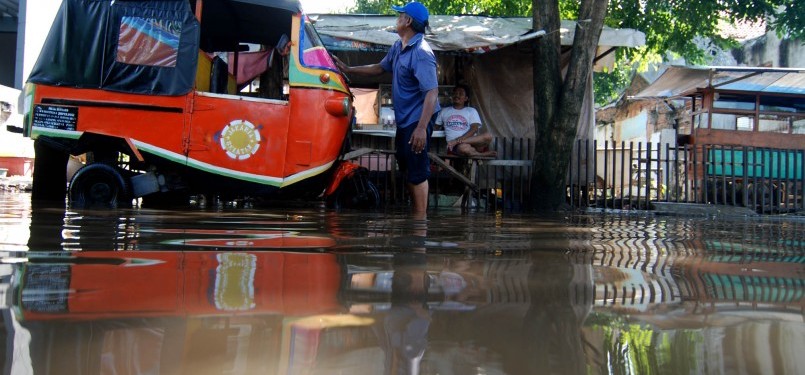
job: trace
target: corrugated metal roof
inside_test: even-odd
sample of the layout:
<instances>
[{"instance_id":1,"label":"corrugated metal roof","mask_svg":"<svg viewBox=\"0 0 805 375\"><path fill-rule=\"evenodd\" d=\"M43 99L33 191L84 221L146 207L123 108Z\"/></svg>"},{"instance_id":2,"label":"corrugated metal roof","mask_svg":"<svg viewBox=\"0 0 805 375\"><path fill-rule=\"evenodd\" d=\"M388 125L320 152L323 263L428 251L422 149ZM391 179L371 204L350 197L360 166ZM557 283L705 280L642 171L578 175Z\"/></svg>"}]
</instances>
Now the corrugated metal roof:
<instances>
[{"instance_id":1,"label":"corrugated metal roof","mask_svg":"<svg viewBox=\"0 0 805 375\"><path fill-rule=\"evenodd\" d=\"M0 0L0 17L8 17L17 18L19 11L19 0Z\"/></svg>"},{"instance_id":2,"label":"corrugated metal roof","mask_svg":"<svg viewBox=\"0 0 805 375\"><path fill-rule=\"evenodd\" d=\"M459 51L484 52L524 40L544 35L544 31L533 31L531 17L495 17L477 16L431 15L429 19L431 32L425 36L432 48L438 51ZM400 38L394 30L396 16L380 15L329 14L308 14L315 22L315 27L319 34L344 40L390 46ZM631 29L616 29L605 27L602 31L599 41L599 47L636 47L645 45L645 33ZM576 22L563 20L559 31L562 45L572 45ZM329 45L324 41L328 48L335 50L341 48L350 49L351 43Z\"/></svg>"},{"instance_id":3,"label":"corrugated metal roof","mask_svg":"<svg viewBox=\"0 0 805 375\"><path fill-rule=\"evenodd\" d=\"M767 93L777 93L786 94L805 95L805 70L798 72L768 72L752 76L727 84L718 87L719 89L741 91L755 91Z\"/></svg>"},{"instance_id":4,"label":"corrugated metal roof","mask_svg":"<svg viewBox=\"0 0 805 375\"><path fill-rule=\"evenodd\" d=\"M770 93L777 94L805 95L805 69L769 68L719 67L698 67L670 66L654 83L631 98L636 99L663 98L687 96L707 87L711 87L721 90Z\"/></svg>"}]
</instances>

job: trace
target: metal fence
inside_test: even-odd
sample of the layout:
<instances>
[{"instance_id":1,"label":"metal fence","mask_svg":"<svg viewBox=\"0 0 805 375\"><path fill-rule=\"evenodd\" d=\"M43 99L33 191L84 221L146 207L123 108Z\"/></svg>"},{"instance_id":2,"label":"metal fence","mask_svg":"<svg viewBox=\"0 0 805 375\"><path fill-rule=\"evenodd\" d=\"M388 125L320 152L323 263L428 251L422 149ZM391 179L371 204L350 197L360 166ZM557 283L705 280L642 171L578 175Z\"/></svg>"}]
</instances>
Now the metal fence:
<instances>
[{"instance_id":1,"label":"metal fence","mask_svg":"<svg viewBox=\"0 0 805 375\"><path fill-rule=\"evenodd\" d=\"M805 209L803 197L803 178L805 174L804 151L798 150L719 145L686 145L675 148L672 144L579 141L574 149L570 165L568 197L569 203L576 207L590 206L604 208L629 209L650 209L651 202L703 203L747 207L761 213L786 213Z\"/></svg>"},{"instance_id":2,"label":"metal fence","mask_svg":"<svg viewBox=\"0 0 805 375\"><path fill-rule=\"evenodd\" d=\"M671 144L580 140L574 145L567 176L567 203L574 208L600 208L638 210L649 210L654 202L719 204L746 207L761 213L777 214L805 210L803 179L805 175L805 150L777 149L719 145L693 145L675 146ZM430 205L437 207L458 207L482 210L520 211L525 208L529 195L535 140L526 138L496 138L490 148L499 152L496 158L488 159L451 157L445 154L444 139L436 138L431 148L434 161L430 181ZM370 179L379 189L384 205L405 205L409 200L402 178L397 171L391 144L358 139L352 143L371 150L355 159L370 170Z\"/></svg>"},{"instance_id":3,"label":"metal fence","mask_svg":"<svg viewBox=\"0 0 805 375\"><path fill-rule=\"evenodd\" d=\"M490 146L491 150L496 150L498 154L495 158L468 158L456 157L446 154L446 145L443 138L433 138L431 147L432 169L429 181L430 193L430 205L434 207L456 207L489 211L506 210L518 211L523 209L528 195L534 146L533 140L525 138L496 138ZM361 135L353 136L352 144L354 149L363 149L367 152L354 159L370 171L370 180L377 186L384 205L406 205L410 199L404 185L402 177L396 167L396 163L390 142Z\"/></svg>"}]
</instances>

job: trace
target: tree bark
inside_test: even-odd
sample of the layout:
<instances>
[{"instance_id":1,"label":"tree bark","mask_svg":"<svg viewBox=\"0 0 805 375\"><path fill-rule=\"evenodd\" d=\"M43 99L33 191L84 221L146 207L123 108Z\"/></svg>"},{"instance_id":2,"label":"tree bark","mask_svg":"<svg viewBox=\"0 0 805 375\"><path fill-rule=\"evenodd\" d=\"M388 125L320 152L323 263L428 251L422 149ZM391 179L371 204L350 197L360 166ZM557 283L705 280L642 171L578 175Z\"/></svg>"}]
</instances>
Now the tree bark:
<instances>
[{"instance_id":1,"label":"tree bark","mask_svg":"<svg viewBox=\"0 0 805 375\"><path fill-rule=\"evenodd\" d=\"M592 66L608 5L608 0L583 0L580 7L571 54L567 71L563 81L560 66L561 46L559 31L560 26L558 0L533 0L533 28L547 31L545 36L535 41L535 52L533 56L534 98L534 121L536 133L536 142L529 202L529 207L535 211L558 210L566 204L566 175L577 130L588 77Z\"/></svg>"}]
</instances>

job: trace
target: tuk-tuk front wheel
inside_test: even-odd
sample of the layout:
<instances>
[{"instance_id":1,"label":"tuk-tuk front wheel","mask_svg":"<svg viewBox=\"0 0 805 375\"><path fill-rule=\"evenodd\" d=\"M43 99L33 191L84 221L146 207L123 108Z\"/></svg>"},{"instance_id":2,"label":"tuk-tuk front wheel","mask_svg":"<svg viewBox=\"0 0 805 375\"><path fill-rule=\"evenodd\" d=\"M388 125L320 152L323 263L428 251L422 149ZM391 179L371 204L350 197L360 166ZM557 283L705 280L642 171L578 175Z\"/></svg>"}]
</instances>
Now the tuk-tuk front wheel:
<instances>
[{"instance_id":1,"label":"tuk-tuk front wheel","mask_svg":"<svg viewBox=\"0 0 805 375\"><path fill-rule=\"evenodd\" d=\"M70 183L69 190L69 203L72 208L109 208L130 207L132 199L128 179L122 175L118 169L110 165L99 163L94 163L83 167L75 173Z\"/></svg>"},{"instance_id":2,"label":"tuk-tuk front wheel","mask_svg":"<svg viewBox=\"0 0 805 375\"><path fill-rule=\"evenodd\" d=\"M330 207L337 209L371 209L378 208L380 204L380 196L377 187L362 173L356 173L342 181L338 188L333 195L328 198L327 202Z\"/></svg>"}]
</instances>

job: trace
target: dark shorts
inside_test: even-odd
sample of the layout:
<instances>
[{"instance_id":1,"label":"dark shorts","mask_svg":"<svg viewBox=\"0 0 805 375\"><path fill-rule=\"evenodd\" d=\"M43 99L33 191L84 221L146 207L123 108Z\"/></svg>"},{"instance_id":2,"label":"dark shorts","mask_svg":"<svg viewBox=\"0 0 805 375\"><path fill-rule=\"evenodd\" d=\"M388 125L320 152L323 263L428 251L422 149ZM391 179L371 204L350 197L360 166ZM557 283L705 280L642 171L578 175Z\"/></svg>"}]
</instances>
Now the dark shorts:
<instances>
[{"instance_id":1,"label":"dark shorts","mask_svg":"<svg viewBox=\"0 0 805 375\"><path fill-rule=\"evenodd\" d=\"M428 180L430 176L430 162L428 154L433 126L433 118L428 125L427 131L426 144L423 152L417 154L412 151L409 141L416 126L416 122L404 128L397 128L395 139L395 153L400 171L404 173L406 182L416 185Z\"/></svg>"}]
</instances>

